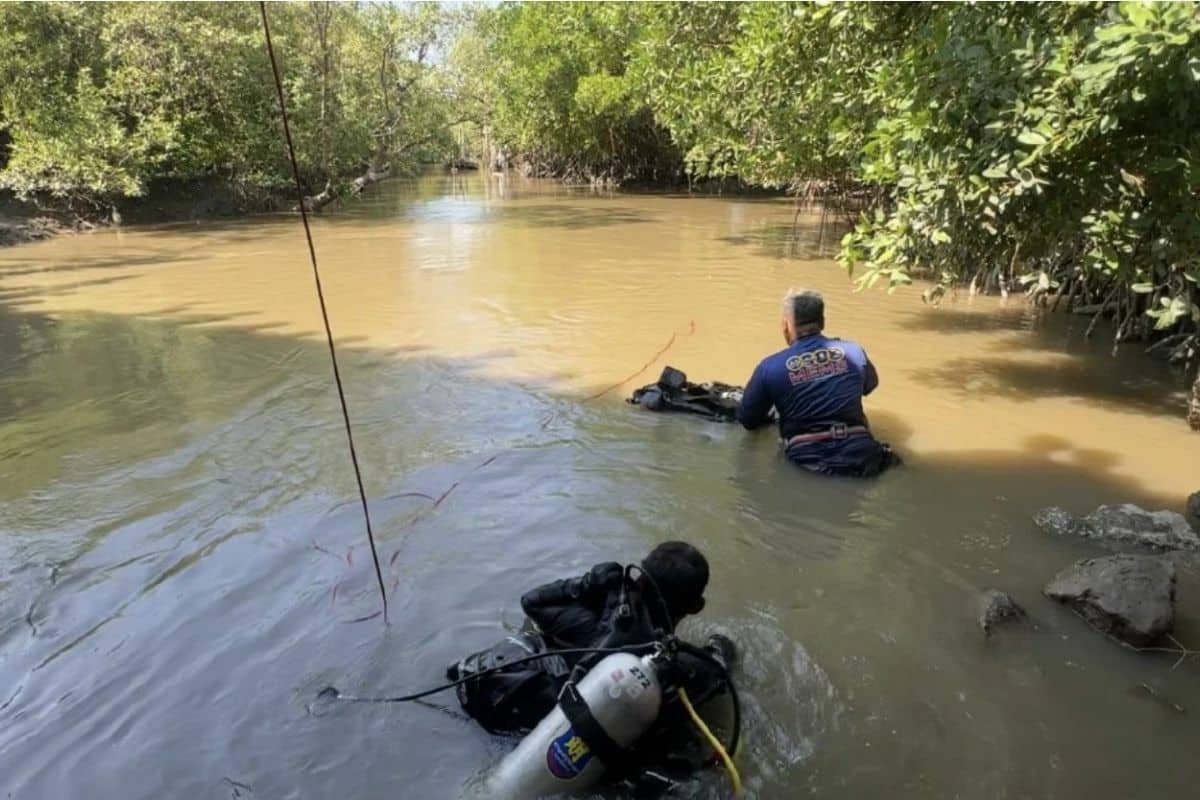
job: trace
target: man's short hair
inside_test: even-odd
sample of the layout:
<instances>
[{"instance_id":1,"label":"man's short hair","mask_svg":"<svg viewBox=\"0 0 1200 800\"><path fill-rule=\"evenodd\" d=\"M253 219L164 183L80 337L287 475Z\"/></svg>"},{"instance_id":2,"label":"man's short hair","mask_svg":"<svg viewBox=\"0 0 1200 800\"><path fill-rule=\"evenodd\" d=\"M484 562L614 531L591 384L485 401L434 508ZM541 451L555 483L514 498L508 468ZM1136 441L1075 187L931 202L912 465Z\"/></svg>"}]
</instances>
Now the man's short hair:
<instances>
[{"instance_id":1,"label":"man's short hair","mask_svg":"<svg viewBox=\"0 0 1200 800\"><path fill-rule=\"evenodd\" d=\"M703 606L703 595L709 579L709 565L704 556L692 545L679 541L669 541L656 546L642 562L642 568L658 587L672 615L677 618L698 612Z\"/></svg>"},{"instance_id":2,"label":"man's short hair","mask_svg":"<svg viewBox=\"0 0 1200 800\"><path fill-rule=\"evenodd\" d=\"M798 328L815 324L823 328L825 323L823 296L818 292L812 290L798 289L792 289L785 295L783 303L784 315L793 321L794 325Z\"/></svg>"}]
</instances>

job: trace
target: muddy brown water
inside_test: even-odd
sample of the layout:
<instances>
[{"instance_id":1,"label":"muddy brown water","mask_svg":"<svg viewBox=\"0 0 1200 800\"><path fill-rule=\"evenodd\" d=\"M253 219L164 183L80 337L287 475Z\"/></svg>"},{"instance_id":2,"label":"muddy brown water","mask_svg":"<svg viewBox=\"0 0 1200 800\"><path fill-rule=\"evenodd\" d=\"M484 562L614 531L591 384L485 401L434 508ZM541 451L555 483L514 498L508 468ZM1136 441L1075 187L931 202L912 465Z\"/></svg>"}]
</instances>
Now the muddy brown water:
<instances>
[{"instance_id":1,"label":"muddy brown water","mask_svg":"<svg viewBox=\"0 0 1200 800\"><path fill-rule=\"evenodd\" d=\"M1038 317L1019 302L961 296L924 308L916 291L855 293L809 215L792 241L792 208L776 200L592 194L534 182L438 176L386 185L314 227L392 601L391 626L372 616L378 609L300 227L290 216L107 231L0 251L0 789L10 798L452 798L509 746L435 707L348 707L315 717L305 707L326 683L367 693L417 689L441 680L444 665L521 622L516 599L525 588L608 559L633 560L662 538L687 538L705 549L714 567L708 607L686 632L729 631L742 647L747 724L740 761L752 797L1115 798L1196 794L1200 662L1123 651L1038 594L1058 568L1094 551L1038 533L1029 515L1052 502L1076 511L1127 500L1176 509L1200 484L1200 439L1182 424L1183 383L1155 363L1081 338L1078 320ZM906 456L909 465L868 483L808 477L782 463L771 435L629 408L621 398L670 363L696 378L743 382L757 359L779 347L778 299L790 284L824 290L831 332L859 339L878 365L883 385L867 404L874 426ZM1013 593L1037 624L985 642L974 622L975 594L993 586ZM1180 581L1178 639L1200 648L1200 579L1186 566ZM706 796L722 796L720 776L710 776Z\"/></svg>"}]
</instances>

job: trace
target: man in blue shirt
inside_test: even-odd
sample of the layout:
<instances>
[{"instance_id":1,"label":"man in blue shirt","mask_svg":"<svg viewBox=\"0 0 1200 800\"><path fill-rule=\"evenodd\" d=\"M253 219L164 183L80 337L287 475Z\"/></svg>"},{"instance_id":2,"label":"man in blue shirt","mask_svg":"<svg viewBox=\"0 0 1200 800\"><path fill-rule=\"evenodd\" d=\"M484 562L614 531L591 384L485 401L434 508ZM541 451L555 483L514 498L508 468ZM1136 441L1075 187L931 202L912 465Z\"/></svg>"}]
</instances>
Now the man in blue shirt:
<instances>
[{"instance_id":1,"label":"man in blue shirt","mask_svg":"<svg viewBox=\"0 0 1200 800\"><path fill-rule=\"evenodd\" d=\"M792 291L784 298L783 335L789 347L762 360L747 383L738 410L738 420L749 430L770 425L774 407L787 457L795 464L816 472L841 475L875 476L897 461L889 447L872 437L861 400L878 386L878 374L860 344L824 336L824 303L821 294L811 291Z\"/></svg>"}]
</instances>

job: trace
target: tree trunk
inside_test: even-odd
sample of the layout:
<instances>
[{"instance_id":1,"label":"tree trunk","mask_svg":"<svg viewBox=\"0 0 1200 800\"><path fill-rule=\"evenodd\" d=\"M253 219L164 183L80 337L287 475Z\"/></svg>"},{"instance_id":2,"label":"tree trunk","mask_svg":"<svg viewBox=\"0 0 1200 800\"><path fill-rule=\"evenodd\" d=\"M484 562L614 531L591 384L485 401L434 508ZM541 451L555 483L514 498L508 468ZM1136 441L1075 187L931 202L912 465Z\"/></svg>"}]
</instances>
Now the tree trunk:
<instances>
[{"instance_id":1,"label":"tree trunk","mask_svg":"<svg viewBox=\"0 0 1200 800\"><path fill-rule=\"evenodd\" d=\"M378 170L369 167L366 173L355 179L352 185L351 193L357 195L369 186L384 179L390 175L391 169L390 164Z\"/></svg>"},{"instance_id":2,"label":"tree trunk","mask_svg":"<svg viewBox=\"0 0 1200 800\"><path fill-rule=\"evenodd\" d=\"M390 164L379 170L369 167L365 173L354 179L350 187L350 195L357 195L370 186L388 177L391 172ZM323 190L317 195L305 196L304 201L305 210L311 212L318 212L338 198L331 181L327 181Z\"/></svg>"},{"instance_id":3,"label":"tree trunk","mask_svg":"<svg viewBox=\"0 0 1200 800\"><path fill-rule=\"evenodd\" d=\"M316 36L320 51L320 59L318 67L320 75L319 125L321 154L321 168L325 177L329 178L332 174L332 131L333 101L330 90L332 67L332 43L331 39L333 16L336 10L333 3L314 3L309 4L313 15Z\"/></svg>"},{"instance_id":4,"label":"tree trunk","mask_svg":"<svg viewBox=\"0 0 1200 800\"><path fill-rule=\"evenodd\" d=\"M304 197L304 206L306 211L313 212L320 211L321 209L335 200L337 196L333 189L332 181L328 181L320 194Z\"/></svg>"},{"instance_id":5,"label":"tree trunk","mask_svg":"<svg viewBox=\"0 0 1200 800\"><path fill-rule=\"evenodd\" d=\"M1193 430L1200 431L1200 372L1198 372L1192 387L1187 419L1190 426Z\"/></svg>"}]
</instances>

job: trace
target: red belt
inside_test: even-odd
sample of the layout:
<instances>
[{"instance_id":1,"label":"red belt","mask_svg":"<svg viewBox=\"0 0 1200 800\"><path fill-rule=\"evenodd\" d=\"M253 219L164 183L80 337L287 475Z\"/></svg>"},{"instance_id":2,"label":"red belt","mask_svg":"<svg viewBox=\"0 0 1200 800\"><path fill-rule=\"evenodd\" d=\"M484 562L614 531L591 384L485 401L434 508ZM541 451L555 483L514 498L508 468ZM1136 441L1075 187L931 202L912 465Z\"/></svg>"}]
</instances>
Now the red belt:
<instances>
[{"instance_id":1,"label":"red belt","mask_svg":"<svg viewBox=\"0 0 1200 800\"><path fill-rule=\"evenodd\" d=\"M832 426L827 430L793 436L786 440L786 446L798 445L837 439L843 439L855 434L869 433L869 428L860 425L850 426L840 424Z\"/></svg>"}]
</instances>

